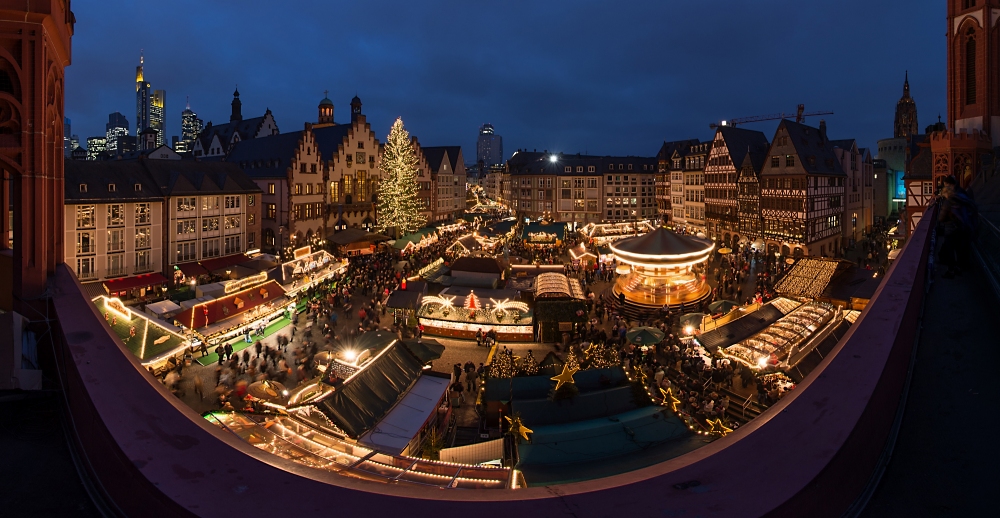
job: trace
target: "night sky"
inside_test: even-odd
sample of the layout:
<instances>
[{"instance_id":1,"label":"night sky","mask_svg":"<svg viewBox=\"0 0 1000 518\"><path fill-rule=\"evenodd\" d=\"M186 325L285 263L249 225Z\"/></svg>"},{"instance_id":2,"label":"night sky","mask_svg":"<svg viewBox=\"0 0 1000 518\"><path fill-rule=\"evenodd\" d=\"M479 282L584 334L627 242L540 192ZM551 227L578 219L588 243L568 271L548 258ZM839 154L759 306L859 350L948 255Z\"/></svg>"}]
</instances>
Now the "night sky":
<instances>
[{"instance_id":1,"label":"night sky","mask_svg":"<svg viewBox=\"0 0 1000 518\"><path fill-rule=\"evenodd\" d=\"M369 122L383 142L394 117L402 116L408 130L426 145L462 145L467 163L474 162L477 127L490 121L502 137L507 158L518 148L598 154L654 156L663 140L712 137L709 123L744 116L794 111L797 103L836 114L825 116L831 138L857 138L861 146L874 147L878 139L892 136L894 110L907 69L921 129L945 115L945 2L938 0L839 0L835 2L805 2L801 0L457 1L390 1L368 2L219 0L144 2L104 0L72 3L77 20L72 65L66 69L66 113L83 146L87 136L103 135L108 113L122 111L135 131L135 67L144 48L146 81L167 92L167 136L180 135L180 113L189 95L192 109L206 122L228 123L233 88L238 83L245 117L259 116L270 107L281 131L295 131L316 120L318 102L329 89L337 122L349 121L349 100L359 94ZM744 126L764 132L770 141L777 122Z\"/></svg>"}]
</instances>

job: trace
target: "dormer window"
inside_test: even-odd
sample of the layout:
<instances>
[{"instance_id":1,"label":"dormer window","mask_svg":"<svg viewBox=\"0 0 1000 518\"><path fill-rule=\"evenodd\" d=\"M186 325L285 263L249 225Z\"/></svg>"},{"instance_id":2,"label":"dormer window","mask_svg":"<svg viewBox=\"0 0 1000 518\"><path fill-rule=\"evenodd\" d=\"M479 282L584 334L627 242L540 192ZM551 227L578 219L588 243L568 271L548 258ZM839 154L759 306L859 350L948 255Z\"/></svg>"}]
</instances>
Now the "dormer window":
<instances>
[{"instance_id":1,"label":"dormer window","mask_svg":"<svg viewBox=\"0 0 1000 518\"><path fill-rule=\"evenodd\" d=\"M108 185L108 192L116 192L116 185L113 183L109 184Z\"/></svg>"},{"instance_id":2,"label":"dormer window","mask_svg":"<svg viewBox=\"0 0 1000 518\"><path fill-rule=\"evenodd\" d=\"M87 184L80 184L79 187L79 192L84 193L88 192L87 189Z\"/></svg>"},{"instance_id":3,"label":"dormer window","mask_svg":"<svg viewBox=\"0 0 1000 518\"><path fill-rule=\"evenodd\" d=\"M140 183L136 183L135 185L134 183L134 189L136 192L140 192L142 190L142 186Z\"/></svg>"}]
</instances>

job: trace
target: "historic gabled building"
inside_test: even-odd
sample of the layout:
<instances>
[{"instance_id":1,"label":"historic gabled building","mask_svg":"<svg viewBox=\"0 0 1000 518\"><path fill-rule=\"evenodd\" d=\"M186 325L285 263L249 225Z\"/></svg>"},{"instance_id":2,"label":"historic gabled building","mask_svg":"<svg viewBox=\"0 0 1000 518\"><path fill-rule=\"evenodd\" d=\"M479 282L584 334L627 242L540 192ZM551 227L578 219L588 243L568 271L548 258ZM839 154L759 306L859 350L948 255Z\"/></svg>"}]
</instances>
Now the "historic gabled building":
<instances>
[{"instance_id":1,"label":"historic gabled building","mask_svg":"<svg viewBox=\"0 0 1000 518\"><path fill-rule=\"evenodd\" d=\"M738 233L737 243L745 239L754 249L764 251L763 232L763 222L761 208L760 174L767 156L768 148L762 148L746 153L740 166L737 181Z\"/></svg>"},{"instance_id":2,"label":"historic gabled building","mask_svg":"<svg viewBox=\"0 0 1000 518\"><path fill-rule=\"evenodd\" d=\"M379 175L380 145L360 111L362 102L356 96L353 101L351 122L347 124L330 124L334 106L325 99L319 104L319 124L306 124L303 130L261 138L238 141L225 159L241 166L263 191L263 250L280 254L306 244L319 244L333 231L353 227L371 227L375 221L374 201Z\"/></svg>"},{"instance_id":3,"label":"historic gabled building","mask_svg":"<svg viewBox=\"0 0 1000 518\"><path fill-rule=\"evenodd\" d=\"M844 207L844 189L846 176L837 160L833 144L826 138L825 123L821 122L820 129L783 119L777 129L761 174L761 205L764 228L764 238L769 253L779 251L783 255L835 256L840 252L842 245L842 223Z\"/></svg>"},{"instance_id":4,"label":"historic gabled building","mask_svg":"<svg viewBox=\"0 0 1000 518\"><path fill-rule=\"evenodd\" d=\"M855 139L844 139L832 141L837 159L847 177L845 183L845 209L842 230L843 242L845 247L862 239L865 233L871 229L873 209L873 168L871 156L867 149L858 147Z\"/></svg>"},{"instance_id":5,"label":"historic gabled building","mask_svg":"<svg viewBox=\"0 0 1000 518\"><path fill-rule=\"evenodd\" d=\"M655 179L655 194L658 212L662 219L666 222L672 221L674 206L683 214L682 157L691 147L699 143L697 139L689 139L680 141L664 142L657 154L657 173ZM672 177L677 176L676 184L679 189L677 193L672 192Z\"/></svg>"},{"instance_id":6,"label":"historic gabled building","mask_svg":"<svg viewBox=\"0 0 1000 518\"><path fill-rule=\"evenodd\" d=\"M755 151L758 155L765 153L769 145L763 132L727 126L722 126L717 129L705 168L705 212L707 236L727 247L736 246L742 240L739 228L738 183L739 169L742 165L747 154Z\"/></svg>"},{"instance_id":7,"label":"historic gabled building","mask_svg":"<svg viewBox=\"0 0 1000 518\"><path fill-rule=\"evenodd\" d=\"M935 200L937 188L934 182L934 166L933 139L945 139L946 131L931 134L931 140L925 139L914 145L913 158L907 162L907 168L903 177L906 193L905 219L899 225L905 225L904 231L907 236L915 229L927 207Z\"/></svg>"},{"instance_id":8,"label":"historic gabled building","mask_svg":"<svg viewBox=\"0 0 1000 518\"><path fill-rule=\"evenodd\" d=\"M210 121L199 134L192 148L193 156L200 158L217 157L222 157L228 154L235 144L244 140L276 135L280 132L269 108L263 116L249 119L243 119L241 103L238 90L235 90L232 105L232 111L230 122L225 124L214 125Z\"/></svg>"},{"instance_id":9,"label":"historic gabled building","mask_svg":"<svg viewBox=\"0 0 1000 518\"><path fill-rule=\"evenodd\" d=\"M463 161L461 146L439 146L437 147L422 147L422 153L426 159L432 187L434 191L431 204L431 214L429 221L452 221L465 210L466 183L465 178L465 167Z\"/></svg>"},{"instance_id":10,"label":"historic gabled building","mask_svg":"<svg viewBox=\"0 0 1000 518\"><path fill-rule=\"evenodd\" d=\"M682 170L676 175L672 175L672 192L679 192L683 194L681 219L675 222L675 226L692 233L701 233L706 232L704 172L712 142L708 141L691 145L681 160ZM675 176L681 180L680 188L674 182ZM675 207L675 219L677 205L672 202L672 207Z\"/></svg>"}]
</instances>

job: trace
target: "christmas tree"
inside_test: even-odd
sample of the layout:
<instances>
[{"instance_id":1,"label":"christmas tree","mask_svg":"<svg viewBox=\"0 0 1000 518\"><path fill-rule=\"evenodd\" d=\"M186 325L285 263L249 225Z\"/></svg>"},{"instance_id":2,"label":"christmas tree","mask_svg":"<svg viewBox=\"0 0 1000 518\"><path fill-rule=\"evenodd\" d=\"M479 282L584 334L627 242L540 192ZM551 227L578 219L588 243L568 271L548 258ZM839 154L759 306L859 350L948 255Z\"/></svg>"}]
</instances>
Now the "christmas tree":
<instances>
[{"instance_id":1,"label":"christmas tree","mask_svg":"<svg viewBox=\"0 0 1000 518\"><path fill-rule=\"evenodd\" d=\"M377 214L376 230L384 232L391 227L396 227L400 235L411 233L422 227L426 222L420 212L419 189L416 179L418 162L408 133L404 128L401 118L397 118L391 129L386 142L380 166L382 177L378 187Z\"/></svg>"},{"instance_id":2,"label":"christmas tree","mask_svg":"<svg viewBox=\"0 0 1000 518\"><path fill-rule=\"evenodd\" d=\"M532 352L529 350L525 358L521 359L519 373L523 375L532 376L538 374L539 369L539 365L533 356Z\"/></svg>"},{"instance_id":3,"label":"christmas tree","mask_svg":"<svg viewBox=\"0 0 1000 518\"><path fill-rule=\"evenodd\" d=\"M515 368L512 354L504 351L498 351L493 358L490 367L489 373L491 378L512 378L515 374Z\"/></svg>"},{"instance_id":4,"label":"christmas tree","mask_svg":"<svg viewBox=\"0 0 1000 518\"><path fill-rule=\"evenodd\" d=\"M569 350L563 363L572 369L578 370L580 369L580 365L574 350L570 345Z\"/></svg>"}]
</instances>

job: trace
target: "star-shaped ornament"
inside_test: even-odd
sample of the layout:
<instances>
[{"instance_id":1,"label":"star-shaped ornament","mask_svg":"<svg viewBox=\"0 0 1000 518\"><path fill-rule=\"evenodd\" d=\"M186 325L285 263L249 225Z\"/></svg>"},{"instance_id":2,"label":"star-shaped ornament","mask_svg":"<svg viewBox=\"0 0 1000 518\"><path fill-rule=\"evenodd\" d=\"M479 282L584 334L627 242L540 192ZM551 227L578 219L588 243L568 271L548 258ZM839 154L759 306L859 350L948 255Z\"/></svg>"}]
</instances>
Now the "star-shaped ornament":
<instances>
[{"instance_id":1,"label":"star-shaped ornament","mask_svg":"<svg viewBox=\"0 0 1000 518\"><path fill-rule=\"evenodd\" d=\"M663 389L661 386L660 390L663 400L664 404L670 406L671 410L675 412L677 411L677 407L680 403L680 400L674 396L671 389Z\"/></svg>"},{"instance_id":2,"label":"star-shaped ornament","mask_svg":"<svg viewBox=\"0 0 1000 518\"><path fill-rule=\"evenodd\" d=\"M551 378L550 379L557 382L555 390L559 390L563 384L568 383L575 383L573 375L580 370L577 368L571 368L564 363L562 372L558 375Z\"/></svg>"},{"instance_id":3,"label":"star-shaped ornament","mask_svg":"<svg viewBox=\"0 0 1000 518\"><path fill-rule=\"evenodd\" d=\"M723 437L734 430L725 426L722 421L720 417L716 419L707 421L710 426L709 433L716 433Z\"/></svg>"},{"instance_id":4,"label":"star-shaped ornament","mask_svg":"<svg viewBox=\"0 0 1000 518\"><path fill-rule=\"evenodd\" d=\"M515 415L512 419L509 415L504 417L508 422L510 426L509 433L523 438L526 442L531 441L527 434L533 434L534 432L523 424L519 415Z\"/></svg>"}]
</instances>

